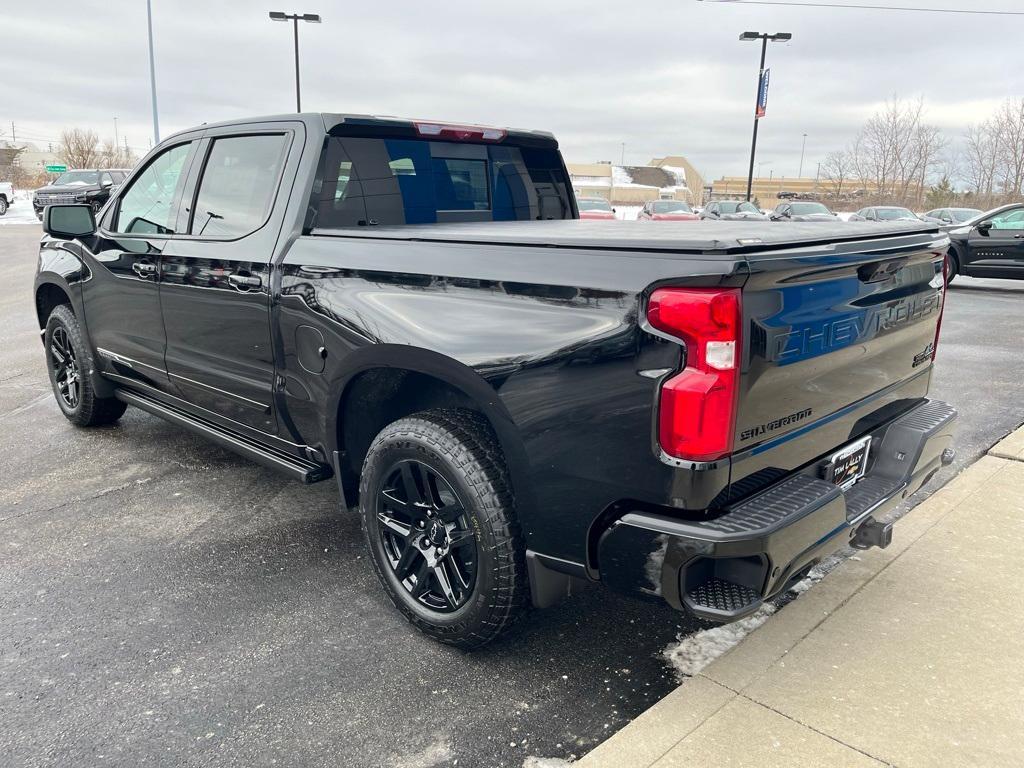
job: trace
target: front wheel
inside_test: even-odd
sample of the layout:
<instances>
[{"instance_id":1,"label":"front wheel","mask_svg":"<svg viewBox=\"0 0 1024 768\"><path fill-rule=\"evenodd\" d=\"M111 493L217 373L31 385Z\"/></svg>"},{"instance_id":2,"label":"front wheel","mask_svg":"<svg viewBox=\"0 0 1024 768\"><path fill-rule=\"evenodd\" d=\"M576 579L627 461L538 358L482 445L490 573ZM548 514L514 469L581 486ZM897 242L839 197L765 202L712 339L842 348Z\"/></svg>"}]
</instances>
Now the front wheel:
<instances>
[{"instance_id":1,"label":"front wheel","mask_svg":"<svg viewBox=\"0 0 1024 768\"><path fill-rule=\"evenodd\" d=\"M94 367L90 351L74 313L68 305L62 304L54 308L47 322L44 339L47 367L55 398L66 418L77 426L97 426L114 422L126 411L126 404L115 398L104 398L99 396L94 389L91 376Z\"/></svg>"},{"instance_id":2,"label":"front wheel","mask_svg":"<svg viewBox=\"0 0 1024 768\"><path fill-rule=\"evenodd\" d=\"M8 209L8 203L4 197L0 197L0 216L5 215Z\"/></svg>"},{"instance_id":3,"label":"front wheel","mask_svg":"<svg viewBox=\"0 0 1024 768\"><path fill-rule=\"evenodd\" d=\"M360 509L364 531L377 575L394 605L422 632L442 642L466 649L478 648L500 635L526 607L528 592L523 547L507 470L500 451L486 421L470 411L437 409L405 417L385 427L374 440L364 461L360 485Z\"/></svg>"}]
</instances>

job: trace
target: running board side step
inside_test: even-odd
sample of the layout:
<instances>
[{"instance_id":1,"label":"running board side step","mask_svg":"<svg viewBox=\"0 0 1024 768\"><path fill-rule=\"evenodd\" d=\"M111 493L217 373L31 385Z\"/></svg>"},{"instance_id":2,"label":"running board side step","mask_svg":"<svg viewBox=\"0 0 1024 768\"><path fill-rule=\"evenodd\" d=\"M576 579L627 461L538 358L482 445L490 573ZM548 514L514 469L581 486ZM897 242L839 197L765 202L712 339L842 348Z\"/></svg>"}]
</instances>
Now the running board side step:
<instances>
[{"instance_id":1,"label":"running board side step","mask_svg":"<svg viewBox=\"0 0 1024 768\"><path fill-rule=\"evenodd\" d=\"M329 466L286 454L264 446L250 439L131 391L119 389L114 392L118 399L195 433L252 461L284 473L294 479L307 484L318 482L332 477L333 471Z\"/></svg>"}]
</instances>

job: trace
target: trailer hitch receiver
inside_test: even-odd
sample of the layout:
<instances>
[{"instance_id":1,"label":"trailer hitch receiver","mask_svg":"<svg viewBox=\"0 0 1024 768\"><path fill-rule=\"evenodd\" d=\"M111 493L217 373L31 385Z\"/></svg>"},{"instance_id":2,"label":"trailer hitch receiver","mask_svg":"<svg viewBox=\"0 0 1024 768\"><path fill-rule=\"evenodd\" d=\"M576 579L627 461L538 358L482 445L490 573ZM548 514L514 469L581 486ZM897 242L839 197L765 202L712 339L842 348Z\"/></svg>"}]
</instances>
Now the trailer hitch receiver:
<instances>
[{"instance_id":1,"label":"trailer hitch receiver","mask_svg":"<svg viewBox=\"0 0 1024 768\"><path fill-rule=\"evenodd\" d=\"M872 547L887 548L891 542L893 523L881 523L869 516L857 529L855 535L849 544L856 549L868 549Z\"/></svg>"}]
</instances>

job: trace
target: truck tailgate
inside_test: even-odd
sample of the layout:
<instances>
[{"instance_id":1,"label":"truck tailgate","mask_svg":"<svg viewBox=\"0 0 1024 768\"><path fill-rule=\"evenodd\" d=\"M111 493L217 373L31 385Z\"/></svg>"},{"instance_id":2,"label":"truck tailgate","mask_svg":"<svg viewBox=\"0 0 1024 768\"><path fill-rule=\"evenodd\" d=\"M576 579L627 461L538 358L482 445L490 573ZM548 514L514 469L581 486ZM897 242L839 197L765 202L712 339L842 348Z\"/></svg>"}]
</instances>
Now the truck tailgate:
<instances>
[{"instance_id":1,"label":"truck tailgate","mask_svg":"<svg viewBox=\"0 0 1024 768\"><path fill-rule=\"evenodd\" d=\"M737 459L767 453L798 435L803 437L785 451L757 461L734 462L733 483L755 471L772 468L788 470L836 447L836 440L852 439L865 432L885 413L890 418L915 404L926 391L944 294L942 264L947 243L941 236L922 234L835 244L831 247L748 253L750 276L743 290L744 340L735 443ZM816 429L837 421L831 429Z\"/></svg>"}]
</instances>

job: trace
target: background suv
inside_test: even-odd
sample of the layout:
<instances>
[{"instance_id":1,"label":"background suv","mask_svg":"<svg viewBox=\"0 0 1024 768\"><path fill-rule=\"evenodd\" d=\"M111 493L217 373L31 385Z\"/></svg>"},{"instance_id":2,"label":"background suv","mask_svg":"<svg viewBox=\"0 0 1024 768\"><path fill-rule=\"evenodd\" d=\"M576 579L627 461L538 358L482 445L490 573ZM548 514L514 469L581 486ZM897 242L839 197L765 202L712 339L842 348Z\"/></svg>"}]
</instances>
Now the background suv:
<instances>
[{"instance_id":1,"label":"background suv","mask_svg":"<svg viewBox=\"0 0 1024 768\"><path fill-rule=\"evenodd\" d=\"M38 218L42 219L43 209L48 205L82 203L89 204L95 214L99 211L110 197L110 193L122 183L130 172L126 169L81 169L68 171L62 174L52 183L36 190L33 196L33 207Z\"/></svg>"}]
</instances>

